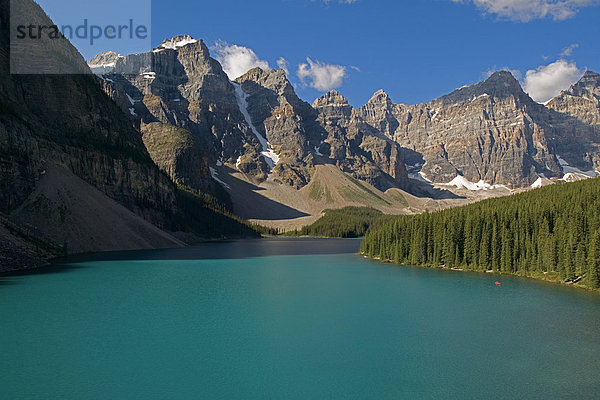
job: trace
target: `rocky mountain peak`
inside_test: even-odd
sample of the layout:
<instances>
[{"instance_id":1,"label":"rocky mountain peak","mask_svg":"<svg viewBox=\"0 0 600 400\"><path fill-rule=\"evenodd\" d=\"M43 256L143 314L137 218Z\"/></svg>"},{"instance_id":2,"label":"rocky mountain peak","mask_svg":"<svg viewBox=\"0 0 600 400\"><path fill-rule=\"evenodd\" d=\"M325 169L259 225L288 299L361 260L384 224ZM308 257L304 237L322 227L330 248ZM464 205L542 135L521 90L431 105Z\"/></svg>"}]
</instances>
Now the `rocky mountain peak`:
<instances>
[{"instance_id":1,"label":"rocky mountain peak","mask_svg":"<svg viewBox=\"0 0 600 400\"><path fill-rule=\"evenodd\" d=\"M582 78L582 80L586 80L591 79L595 80L596 82L600 82L600 74L593 71L587 70L584 74Z\"/></svg>"},{"instance_id":2,"label":"rocky mountain peak","mask_svg":"<svg viewBox=\"0 0 600 400\"><path fill-rule=\"evenodd\" d=\"M337 91L338 90L333 89L315 100L312 105L315 108L323 107L328 106L333 106L344 107L349 106L348 100Z\"/></svg>"},{"instance_id":3,"label":"rocky mountain peak","mask_svg":"<svg viewBox=\"0 0 600 400\"><path fill-rule=\"evenodd\" d=\"M115 67L118 60L124 58L124 56L113 51L107 51L98 54L90 60L87 63L93 73L99 74L103 74L111 72Z\"/></svg>"},{"instance_id":4,"label":"rocky mountain peak","mask_svg":"<svg viewBox=\"0 0 600 400\"><path fill-rule=\"evenodd\" d=\"M276 94L285 96L287 100L293 103L297 103L299 100L296 95L293 87L287 78L285 72L281 69L276 70L272 69L265 71L258 67L255 67L243 75L235 79L235 82L242 84L246 84L245 89L249 89L247 83L252 82L261 87L266 88L272 91Z\"/></svg>"},{"instance_id":5,"label":"rocky mountain peak","mask_svg":"<svg viewBox=\"0 0 600 400\"><path fill-rule=\"evenodd\" d=\"M589 94L594 93L600 96L600 74L596 73L592 71L586 71L580 80L564 92L576 96L585 96L585 94Z\"/></svg>"},{"instance_id":6,"label":"rocky mountain peak","mask_svg":"<svg viewBox=\"0 0 600 400\"><path fill-rule=\"evenodd\" d=\"M501 99L510 97L517 98L528 98L519 83L509 71L497 71L484 81L478 83L473 85L462 87L432 102L432 103L441 102L442 104L461 103L469 103L476 99L486 96ZM529 99L528 101L533 101Z\"/></svg>"},{"instance_id":7,"label":"rocky mountain peak","mask_svg":"<svg viewBox=\"0 0 600 400\"><path fill-rule=\"evenodd\" d=\"M259 67L254 67L248 71L244 74L233 80L238 83L242 83L246 81L254 81L256 82L270 76L276 70L265 71Z\"/></svg>"},{"instance_id":8,"label":"rocky mountain peak","mask_svg":"<svg viewBox=\"0 0 600 400\"><path fill-rule=\"evenodd\" d=\"M95 57L88 61L88 65L93 66L114 66L117 59L125 57L124 56L113 51L108 51L97 54Z\"/></svg>"},{"instance_id":9,"label":"rocky mountain peak","mask_svg":"<svg viewBox=\"0 0 600 400\"><path fill-rule=\"evenodd\" d=\"M568 89L562 92L548 103L547 107L562 113L570 115L575 117L586 124L596 125L600 125L600 74L587 70L580 80Z\"/></svg>"},{"instance_id":10,"label":"rocky mountain peak","mask_svg":"<svg viewBox=\"0 0 600 400\"><path fill-rule=\"evenodd\" d=\"M392 102L389 96L383 89L380 89L374 93L367 103L368 104L392 104Z\"/></svg>"},{"instance_id":11,"label":"rocky mountain peak","mask_svg":"<svg viewBox=\"0 0 600 400\"><path fill-rule=\"evenodd\" d=\"M192 44L199 42L197 39L195 39L188 35L179 35L169 39L164 39L162 43L158 47L157 49L171 49L176 50L187 45Z\"/></svg>"}]
</instances>

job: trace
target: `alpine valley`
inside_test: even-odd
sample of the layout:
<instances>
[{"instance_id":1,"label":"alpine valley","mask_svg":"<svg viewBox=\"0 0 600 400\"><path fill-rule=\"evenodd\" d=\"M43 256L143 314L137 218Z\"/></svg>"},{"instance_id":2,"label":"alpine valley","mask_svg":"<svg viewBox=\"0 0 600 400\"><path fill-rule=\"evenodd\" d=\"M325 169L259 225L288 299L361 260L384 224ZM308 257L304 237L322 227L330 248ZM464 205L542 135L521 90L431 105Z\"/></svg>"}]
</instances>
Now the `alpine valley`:
<instances>
[{"instance_id":1,"label":"alpine valley","mask_svg":"<svg viewBox=\"0 0 600 400\"><path fill-rule=\"evenodd\" d=\"M407 105L394 103L384 90L378 90L364 106L354 109L342 94L332 89L310 104L299 98L283 70L252 69L231 81L203 41L186 35L164 40L160 46L146 53L126 55L103 52L87 62L65 38L45 58L49 65L67 61L84 72L77 75L10 75L9 70L9 31L5 23L0 30L0 270L29 268L43 265L48 258L65 253L184 246L201 239L257 236L265 232L284 232L312 224L327 210L351 206L374 208L386 214L412 214L458 206L491 197L499 197L555 183L596 177L600 164L600 75L588 70L580 81L543 106L530 98L510 72L498 71L482 82L456 90L426 104ZM34 1L22 0L43 25L52 22ZM0 7L2 20L8 20L8 7L4 1Z\"/></svg>"}]
</instances>

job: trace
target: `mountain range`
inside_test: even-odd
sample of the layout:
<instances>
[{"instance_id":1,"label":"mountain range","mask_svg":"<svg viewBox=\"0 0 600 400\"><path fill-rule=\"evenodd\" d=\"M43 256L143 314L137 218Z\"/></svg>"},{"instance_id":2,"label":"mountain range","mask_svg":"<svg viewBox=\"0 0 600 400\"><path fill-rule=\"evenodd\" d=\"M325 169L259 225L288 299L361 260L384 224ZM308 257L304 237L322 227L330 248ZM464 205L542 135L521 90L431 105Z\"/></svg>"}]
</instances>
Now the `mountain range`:
<instances>
[{"instance_id":1,"label":"mountain range","mask_svg":"<svg viewBox=\"0 0 600 400\"><path fill-rule=\"evenodd\" d=\"M509 71L498 71L479 84L463 87L425 104L409 105L395 104L383 90L378 90L364 106L354 109L336 89L328 92L310 104L298 98L284 71L255 68L231 82L203 41L185 35L169 39L148 53L122 56L111 52L99 54L88 63L98 75L104 88L140 130L152 158L177 182L186 182L201 190L211 190L219 180L237 203L244 202L227 181L232 174L268 193L270 181L300 191L313 182L318 170L332 167L382 193L394 188L421 198L440 198L450 189L471 189L475 193L461 194L469 198L488 196L496 189L501 194L563 180L574 180L596 175L600 164L600 75L588 70L580 81L545 105L536 103L524 91ZM154 144L161 136L171 137L174 127L185 130L191 141L169 154ZM273 199L288 205L283 196L272 195ZM185 161L186 157L202 159L202 163ZM442 188L442 193L432 191L425 186ZM300 211L312 214L311 205ZM245 218L254 216L239 210Z\"/></svg>"}]
</instances>

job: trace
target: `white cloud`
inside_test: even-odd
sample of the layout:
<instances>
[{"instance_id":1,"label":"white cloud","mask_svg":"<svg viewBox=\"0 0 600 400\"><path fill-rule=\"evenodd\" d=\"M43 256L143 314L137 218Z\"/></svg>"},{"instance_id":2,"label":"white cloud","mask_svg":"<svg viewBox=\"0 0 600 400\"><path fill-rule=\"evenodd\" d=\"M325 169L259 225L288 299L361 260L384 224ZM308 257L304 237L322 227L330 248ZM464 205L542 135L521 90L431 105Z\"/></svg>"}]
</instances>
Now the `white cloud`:
<instances>
[{"instance_id":1,"label":"white cloud","mask_svg":"<svg viewBox=\"0 0 600 400\"><path fill-rule=\"evenodd\" d=\"M340 86L346 75L346 67L339 65L328 64L317 61L314 61L307 57L308 64L304 63L298 66L297 75L305 85L308 78L310 81L309 85L314 88L321 91L327 91Z\"/></svg>"},{"instance_id":2,"label":"white cloud","mask_svg":"<svg viewBox=\"0 0 600 400\"><path fill-rule=\"evenodd\" d=\"M534 70L528 70L523 83L524 90L538 103L546 103L562 91L568 88L579 80L583 74L578 68L574 62L570 63L562 59L545 66L541 66Z\"/></svg>"},{"instance_id":3,"label":"white cloud","mask_svg":"<svg viewBox=\"0 0 600 400\"><path fill-rule=\"evenodd\" d=\"M494 14L500 17L521 22L526 22L537 19L551 18L555 20L564 20L573 17L582 8L593 5L600 4L600 0L451 0L457 3L472 3L482 10L486 13Z\"/></svg>"},{"instance_id":4,"label":"white cloud","mask_svg":"<svg viewBox=\"0 0 600 400\"><path fill-rule=\"evenodd\" d=\"M289 67L288 69L289 64L287 60L283 57L281 57L277 60L277 64L280 69L284 70L286 76L289 76Z\"/></svg>"},{"instance_id":5,"label":"white cloud","mask_svg":"<svg viewBox=\"0 0 600 400\"><path fill-rule=\"evenodd\" d=\"M228 77L232 80L244 74L253 68L258 67L264 70L269 70L269 65L267 61L262 60L256 55L252 49L246 47L235 45L231 45L222 41L218 41L213 48L215 53L215 57L221 64Z\"/></svg>"},{"instance_id":6,"label":"white cloud","mask_svg":"<svg viewBox=\"0 0 600 400\"><path fill-rule=\"evenodd\" d=\"M579 44L575 43L576 44L571 44L571 45L563 49L560 55L562 56L560 57L568 57L572 55L575 49L579 48Z\"/></svg>"}]
</instances>

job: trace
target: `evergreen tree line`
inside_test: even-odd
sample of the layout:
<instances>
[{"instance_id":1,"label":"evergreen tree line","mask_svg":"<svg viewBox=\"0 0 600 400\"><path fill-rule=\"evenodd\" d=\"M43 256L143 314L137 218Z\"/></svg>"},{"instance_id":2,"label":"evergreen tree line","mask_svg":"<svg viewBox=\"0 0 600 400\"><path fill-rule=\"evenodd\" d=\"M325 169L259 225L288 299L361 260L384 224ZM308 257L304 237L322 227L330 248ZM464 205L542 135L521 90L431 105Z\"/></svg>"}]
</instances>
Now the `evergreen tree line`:
<instances>
[{"instance_id":1,"label":"evergreen tree line","mask_svg":"<svg viewBox=\"0 0 600 400\"><path fill-rule=\"evenodd\" d=\"M287 236L301 236L324 237L347 238L355 238L364 236L370 226L384 215L381 211L368 207L346 207L341 209L330 209L324 210L324 215L312 224L301 228L300 230L296 230L286 233Z\"/></svg>"},{"instance_id":2,"label":"evergreen tree line","mask_svg":"<svg viewBox=\"0 0 600 400\"><path fill-rule=\"evenodd\" d=\"M486 200L462 207L412 216L389 217L385 223L379 224L368 231L361 245L361 253L370 257L402 264L455 268L506 273L577 283L592 288L600 288L600 177L584 181L554 185L507 197Z\"/></svg>"}]
</instances>

